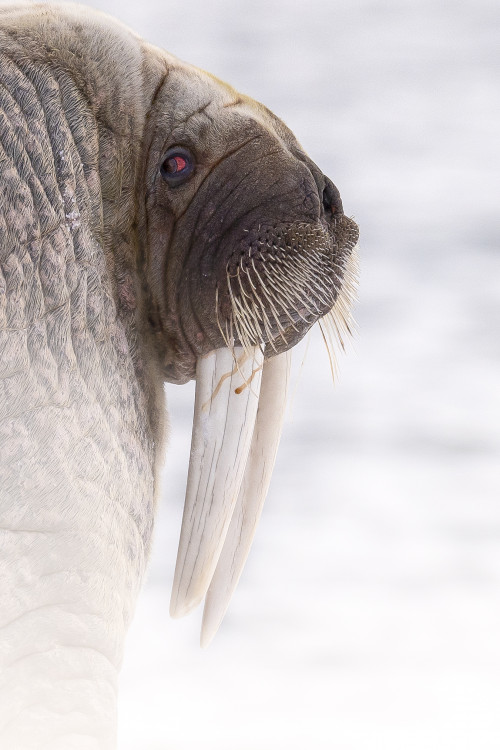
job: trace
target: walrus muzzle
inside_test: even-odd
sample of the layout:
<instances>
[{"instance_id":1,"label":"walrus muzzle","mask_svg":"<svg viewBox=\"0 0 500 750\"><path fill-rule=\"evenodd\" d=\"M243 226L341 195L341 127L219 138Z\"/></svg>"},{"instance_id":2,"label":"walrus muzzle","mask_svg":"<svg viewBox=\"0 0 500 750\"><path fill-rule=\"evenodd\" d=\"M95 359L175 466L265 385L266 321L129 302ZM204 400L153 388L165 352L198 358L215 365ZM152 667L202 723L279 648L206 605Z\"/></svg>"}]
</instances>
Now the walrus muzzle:
<instances>
[{"instance_id":1,"label":"walrus muzzle","mask_svg":"<svg viewBox=\"0 0 500 750\"><path fill-rule=\"evenodd\" d=\"M207 645L216 633L240 576L250 548L270 482L281 432L290 374L291 349L319 318L324 331L340 339L350 328L349 315L356 279L354 247L358 236L356 225L340 212L326 220L322 217L314 221L264 222L253 227L244 223L232 237L224 268L216 283L213 307L222 345L197 357L196 392L191 452L184 513L171 604L171 615L177 617L186 614L206 596L201 637L201 645Z\"/></svg>"}]
</instances>

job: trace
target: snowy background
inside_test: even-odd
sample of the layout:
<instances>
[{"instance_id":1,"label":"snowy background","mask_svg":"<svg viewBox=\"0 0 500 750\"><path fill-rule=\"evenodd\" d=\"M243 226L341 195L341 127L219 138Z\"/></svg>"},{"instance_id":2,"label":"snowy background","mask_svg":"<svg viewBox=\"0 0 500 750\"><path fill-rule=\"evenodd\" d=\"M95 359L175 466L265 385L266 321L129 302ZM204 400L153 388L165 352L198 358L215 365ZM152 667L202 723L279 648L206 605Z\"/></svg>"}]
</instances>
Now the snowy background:
<instances>
[{"instance_id":1,"label":"snowy background","mask_svg":"<svg viewBox=\"0 0 500 750\"><path fill-rule=\"evenodd\" d=\"M222 629L208 651L198 648L201 613L171 622L168 609L188 464L193 387L167 387L172 429L150 574L129 637L121 685L120 750L490 750L500 748L500 53L500 7L497 0L385 0L173 0L168 2L107 0L93 4L117 16L150 41L215 74L269 106L290 125L305 149L339 187L346 212L358 221L361 231L361 282L356 316L359 332L347 356L340 358L341 377L333 388L320 332L313 331L282 441L273 482L252 554Z\"/></svg>"}]
</instances>

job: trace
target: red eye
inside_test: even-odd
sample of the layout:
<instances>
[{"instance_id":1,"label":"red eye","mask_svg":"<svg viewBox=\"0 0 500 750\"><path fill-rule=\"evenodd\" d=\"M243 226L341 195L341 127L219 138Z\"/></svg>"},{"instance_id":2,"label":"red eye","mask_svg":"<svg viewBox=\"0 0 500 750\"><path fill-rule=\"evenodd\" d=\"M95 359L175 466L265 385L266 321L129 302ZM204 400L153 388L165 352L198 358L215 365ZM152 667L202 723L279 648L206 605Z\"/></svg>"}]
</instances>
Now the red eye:
<instances>
[{"instance_id":1,"label":"red eye","mask_svg":"<svg viewBox=\"0 0 500 750\"><path fill-rule=\"evenodd\" d=\"M168 150L164 156L160 168L160 172L164 180L172 187L176 186L183 183L188 180L194 172L194 157L188 149L178 146Z\"/></svg>"},{"instance_id":2,"label":"red eye","mask_svg":"<svg viewBox=\"0 0 500 750\"><path fill-rule=\"evenodd\" d=\"M166 164L166 171L170 174L177 173L181 171L186 167L186 163L185 159L180 156L174 156L169 159L164 163L164 167Z\"/></svg>"}]
</instances>

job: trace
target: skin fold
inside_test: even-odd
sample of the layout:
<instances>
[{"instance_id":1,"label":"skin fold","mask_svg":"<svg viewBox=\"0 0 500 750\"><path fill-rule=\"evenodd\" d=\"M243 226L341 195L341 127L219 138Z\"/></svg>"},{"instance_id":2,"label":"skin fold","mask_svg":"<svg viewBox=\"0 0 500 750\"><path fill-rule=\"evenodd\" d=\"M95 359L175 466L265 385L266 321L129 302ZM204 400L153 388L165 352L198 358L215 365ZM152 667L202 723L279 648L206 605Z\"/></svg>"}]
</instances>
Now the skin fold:
<instances>
[{"instance_id":1,"label":"skin fold","mask_svg":"<svg viewBox=\"0 0 500 750\"><path fill-rule=\"evenodd\" d=\"M308 158L287 127L265 108L213 77L148 44L117 22L80 6L25 5L0 8L0 706L0 747L10 750L116 747L116 685L127 631L149 555L166 426L163 381L182 383L194 377L198 359L228 342L245 345L243 325L261 326L260 344L267 358L293 346L320 316L343 305L342 294L350 282L349 259L358 230L344 215L337 189ZM311 302L287 292L288 312L278 276L269 276L276 290L270 304L252 286L267 259L280 269L287 251L313 258L302 275L311 290ZM195 155L195 174L184 184L171 187L159 170L168 149L179 144ZM238 321L237 295L249 307Z\"/></svg>"}]
</instances>

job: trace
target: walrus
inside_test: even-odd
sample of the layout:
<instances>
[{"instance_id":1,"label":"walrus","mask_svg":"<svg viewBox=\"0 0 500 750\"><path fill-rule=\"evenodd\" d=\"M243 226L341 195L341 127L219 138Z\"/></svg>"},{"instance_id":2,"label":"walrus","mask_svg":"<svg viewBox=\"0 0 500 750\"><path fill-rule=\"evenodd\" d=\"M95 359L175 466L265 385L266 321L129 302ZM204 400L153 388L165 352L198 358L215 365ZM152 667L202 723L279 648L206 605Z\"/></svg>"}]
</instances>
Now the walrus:
<instances>
[{"instance_id":1,"label":"walrus","mask_svg":"<svg viewBox=\"0 0 500 750\"><path fill-rule=\"evenodd\" d=\"M0 747L5 748L113 748L116 742L116 684L125 637L149 556L166 425L163 385L197 379L192 444L185 505L171 603L172 616L182 616L206 598L202 643L214 636L244 563L267 490L278 443L289 375L290 351L317 320L327 334L342 336L349 328L349 313L354 292L357 227L343 212L339 191L306 154L289 129L265 107L212 76L151 45L114 20L80 5L10 5L0 9L0 379L1 607Z\"/></svg>"}]
</instances>

